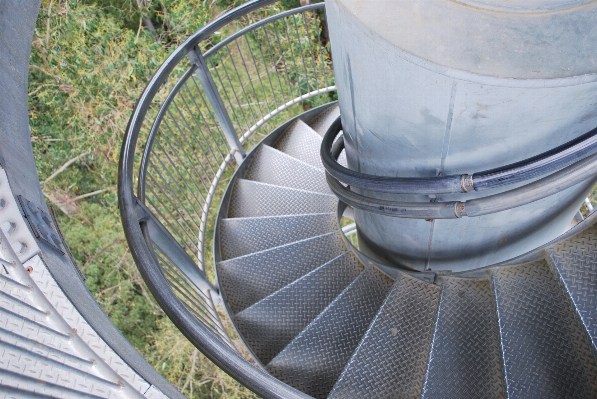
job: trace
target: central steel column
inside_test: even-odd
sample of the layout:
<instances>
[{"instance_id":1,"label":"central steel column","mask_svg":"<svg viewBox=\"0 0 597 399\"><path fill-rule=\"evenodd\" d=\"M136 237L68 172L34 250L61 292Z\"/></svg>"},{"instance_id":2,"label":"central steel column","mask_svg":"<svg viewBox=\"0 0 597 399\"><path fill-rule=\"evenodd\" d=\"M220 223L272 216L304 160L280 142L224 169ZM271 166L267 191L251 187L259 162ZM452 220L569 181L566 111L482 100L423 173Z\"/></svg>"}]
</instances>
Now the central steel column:
<instances>
[{"instance_id":1,"label":"central steel column","mask_svg":"<svg viewBox=\"0 0 597 399\"><path fill-rule=\"evenodd\" d=\"M374 175L421 177L478 172L523 160L563 144L597 127L597 6L593 0L536 0L531 2L519 0L420 0L398 1L326 0L336 82L343 122L348 164L351 169ZM360 249L371 256L390 263L423 269L460 271L481 267L517 256L553 239L565 231L581 203L594 184L591 180L534 203L483 217L431 221L395 218L355 211ZM498 190L435 197L379 194L369 191L367 195L404 201L462 201L512 189L515 185Z\"/></svg>"}]
</instances>

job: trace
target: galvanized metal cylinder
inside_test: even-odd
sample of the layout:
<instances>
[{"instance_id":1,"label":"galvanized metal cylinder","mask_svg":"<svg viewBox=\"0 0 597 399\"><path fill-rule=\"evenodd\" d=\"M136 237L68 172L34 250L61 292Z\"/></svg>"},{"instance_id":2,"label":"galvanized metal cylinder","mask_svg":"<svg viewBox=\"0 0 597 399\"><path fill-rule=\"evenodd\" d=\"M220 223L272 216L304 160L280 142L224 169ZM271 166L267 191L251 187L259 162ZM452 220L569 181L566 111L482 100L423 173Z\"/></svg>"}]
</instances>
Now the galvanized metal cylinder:
<instances>
[{"instance_id":1,"label":"galvanized metal cylinder","mask_svg":"<svg viewBox=\"0 0 597 399\"><path fill-rule=\"evenodd\" d=\"M343 122L348 163L351 169L374 175L417 177L471 173L507 165L539 154L572 140L597 126L597 4L593 1L575 0L460 0L373 1L353 0L326 0L335 76ZM393 218L359 211L355 212L361 250L385 262L422 269L459 271L477 268L512 258L551 240L566 230L594 182L587 181L545 199L506 211L480 217L431 221ZM462 201L505 191L517 186L486 191L435 197L365 193L376 197L406 201Z\"/></svg>"}]
</instances>

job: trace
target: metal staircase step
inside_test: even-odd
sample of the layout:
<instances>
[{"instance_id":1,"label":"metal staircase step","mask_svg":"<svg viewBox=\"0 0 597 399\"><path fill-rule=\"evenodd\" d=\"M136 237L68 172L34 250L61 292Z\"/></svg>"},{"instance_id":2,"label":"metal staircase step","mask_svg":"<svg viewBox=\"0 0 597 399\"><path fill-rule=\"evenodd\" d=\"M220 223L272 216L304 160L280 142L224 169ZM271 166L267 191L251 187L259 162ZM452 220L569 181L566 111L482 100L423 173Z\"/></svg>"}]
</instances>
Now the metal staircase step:
<instances>
[{"instance_id":1,"label":"metal staircase step","mask_svg":"<svg viewBox=\"0 0 597 399\"><path fill-rule=\"evenodd\" d=\"M296 280L346 251L340 232L332 232L278 247L217 263L217 271L221 287L230 308L234 315Z\"/></svg>"},{"instance_id":2,"label":"metal staircase step","mask_svg":"<svg viewBox=\"0 0 597 399\"><path fill-rule=\"evenodd\" d=\"M322 137L314 131L311 127L298 118L279 139L273 146L283 152L306 163L319 169L324 169L320 157L320 149Z\"/></svg>"},{"instance_id":3,"label":"metal staircase step","mask_svg":"<svg viewBox=\"0 0 597 399\"><path fill-rule=\"evenodd\" d=\"M433 337L441 289L436 285L429 284L405 274L400 273L391 291L333 389L330 398L362 398L366 397L383 398L393 398L397 397L412 398L421 396L427 362Z\"/></svg>"},{"instance_id":4,"label":"metal staircase step","mask_svg":"<svg viewBox=\"0 0 597 399\"><path fill-rule=\"evenodd\" d=\"M338 104L336 104L331 106L311 121L309 122L309 126L322 137L327 131L329 127L337 118L340 114L340 109Z\"/></svg>"},{"instance_id":5,"label":"metal staircase step","mask_svg":"<svg viewBox=\"0 0 597 399\"><path fill-rule=\"evenodd\" d=\"M593 226L574 236L547 249L547 257L557 270L592 341L593 346L597 350L597 228Z\"/></svg>"},{"instance_id":6,"label":"metal staircase step","mask_svg":"<svg viewBox=\"0 0 597 399\"><path fill-rule=\"evenodd\" d=\"M267 364L297 335L320 313L361 273L362 267L357 258L350 251L345 253L314 270L308 274L241 312L234 317L235 325L247 344L263 364Z\"/></svg>"},{"instance_id":7,"label":"metal staircase step","mask_svg":"<svg viewBox=\"0 0 597 399\"><path fill-rule=\"evenodd\" d=\"M325 172L278 150L268 146L263 145L258 148L244 177L246 179L267 183L275 185L294 188L321 193L332 194L325 177Z\"/></svg>"},{"instance_id":8,"label":"metal staircase step","mask_svg":"<svg viewBox=\"0 0 597 399\"><path fill-rule=\"evenodd\" d=\"M446 278L443 282L438 316L423 393L423 399L439 398L455 398L505 398L505 391L499 330L494 295L489 278L481 280L454 278Z\"/></svg>"},{"instance_id":9,"label":"metal staircase step","mask_svg":"<svg viewBox=\"0 0 597 399\"><path fill-rule=\"evenodd\" d=\"M232 218L241 217L273 216L321 213L335 212L337 205L337 198L331 195L306 191L257 182L249 180L240 179L236 181L231 197L228 213L228 217Z\"/></svg>"},{"instance_id":10,"label":"metal staircase step","mask_svg":"<svg viewBox=\"0 0 597 399\"><path fill-rule=\"evenodd\" d=\"M505 375L508 398L597 398L597 371L593 348L570 299L544 260L523 265L496 269L492 274L498 312L498 316L504 360Z\"/></svg>"},{"instance_id":11,"label":"metal staircase step","mask_svg":"<svg viewBox=\"0 0 597 399\"><path fill-rule=\"evenodd\" d=\"M325 398L328 394L353 353L392 286L392 280L375 268L369 267L354 281L312 322L279 354L266 366L267 370L277 378L298 389L316 398Z\"/></svg>"},{"instance_id":12,"label":"metal staircase step","mask_svg":"<svg viewBox=\"0 0 597 399\"><path fill-rule=\"evenodd\" d=\"M219 221L220 234L219 238L221 254L223 260L229 259L257 252L338 230L335 213L321 213L315 214L280 216L223 219Z\"/></svg>"}]
</instances>

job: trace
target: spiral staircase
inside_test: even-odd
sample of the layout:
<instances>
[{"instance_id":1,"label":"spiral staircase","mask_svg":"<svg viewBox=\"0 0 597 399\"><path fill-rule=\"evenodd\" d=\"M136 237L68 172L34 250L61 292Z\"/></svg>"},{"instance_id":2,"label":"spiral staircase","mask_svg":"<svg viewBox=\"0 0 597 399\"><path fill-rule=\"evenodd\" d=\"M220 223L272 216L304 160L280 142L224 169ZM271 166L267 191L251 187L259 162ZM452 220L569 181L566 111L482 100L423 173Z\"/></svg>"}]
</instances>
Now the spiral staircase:
<instances>
[{"instance_id":1,"label":"spiral staircase","mask_svg":"<svg viewBox=\"0 0 597 399\"><path fill-rule=\"evenodd\" d=\"M340 116L328 47L323 3L276 13L271 1L255 0L217 18L178 47L152 78L134 110L121 151L119 197L125 233L137 265L154 297L183 334L218 366L264 398L597 398L597 215L591 214L553 241L505 262L465 272L416 270L391 266L362 254L350 236L356 233L351 208L338 200L328 183L320 155L324 135ZM0 396L5 397L181 397L120 336L84 287L55 222L42 216L48 214L25 137L2 127L2 181L0 260L6 272L0 276ZM313 109L300 113L296 105L310 101ZM236 331L224 328L225 312ZM245 347L234 346L236 334ZM344 152L337 161L347 166Z\"/></svg>"}]
</instances>

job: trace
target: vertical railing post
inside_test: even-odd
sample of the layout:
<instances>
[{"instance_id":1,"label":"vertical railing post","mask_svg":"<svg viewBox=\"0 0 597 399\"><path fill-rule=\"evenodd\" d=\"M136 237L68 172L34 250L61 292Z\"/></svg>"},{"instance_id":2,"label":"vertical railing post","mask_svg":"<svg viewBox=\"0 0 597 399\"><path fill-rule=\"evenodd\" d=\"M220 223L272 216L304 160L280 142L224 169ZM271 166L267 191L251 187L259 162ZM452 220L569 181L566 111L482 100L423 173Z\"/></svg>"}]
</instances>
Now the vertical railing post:
<instances>
[{"instance_id":1,"label":"vertical railing post","mask_svg":"<svg viewBox=\"0 0 597 399\"><path fill-rule=\"evenodd\" d=\"M188 53L188 57L191 63L197 67L195 72L202 86L218 120L222 128L225 137L231 149L236 150L234 154L236 161L240 164L246 155L244 150L220 95L203 56L198 48L196 47Z\"/></svg>"}]
</instances>

